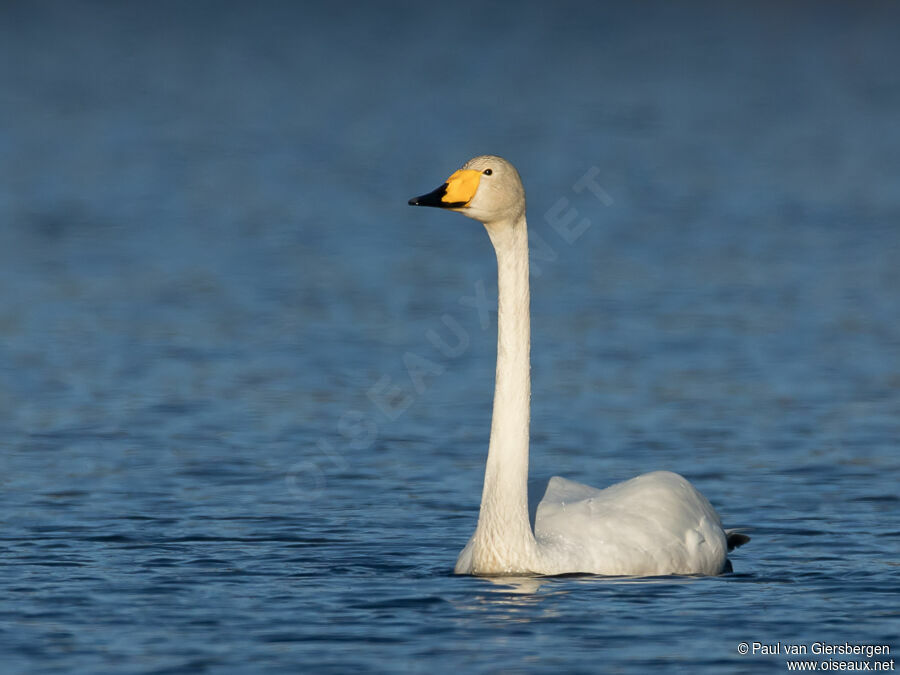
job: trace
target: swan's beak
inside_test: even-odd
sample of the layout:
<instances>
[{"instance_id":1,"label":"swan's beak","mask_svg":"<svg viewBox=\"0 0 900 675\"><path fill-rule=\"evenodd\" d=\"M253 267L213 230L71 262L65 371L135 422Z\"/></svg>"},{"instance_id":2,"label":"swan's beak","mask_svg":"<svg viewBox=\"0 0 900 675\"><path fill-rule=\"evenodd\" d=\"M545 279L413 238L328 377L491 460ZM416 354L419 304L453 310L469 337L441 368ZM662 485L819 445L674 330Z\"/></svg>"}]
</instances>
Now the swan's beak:
<instances>
[{"instance_id":1,"label":"swan's beak","mask_svg":"<svg viewBox=\"0 0 900 675\"><path fill-rule=\"evenodd\" d=\"M476 170L464 170L460 169L450 176L445 183L432 192L409 200L409 205L428 206L451 209L459 209L467 206L477 191L481 176L481 172Z\"/></svg>"},{"instance_id":2,"label":"swan's beak","mask_svg":"<svg viewBox=\"0 0 900 675\"><path fill-rule=\"evenodd\" d=\"M435 190L427 194L412 198L408 202L409 205L422 206L446 207L443 199L446 195L448 184L445 183Z\"/></svg>"}]
</instances>

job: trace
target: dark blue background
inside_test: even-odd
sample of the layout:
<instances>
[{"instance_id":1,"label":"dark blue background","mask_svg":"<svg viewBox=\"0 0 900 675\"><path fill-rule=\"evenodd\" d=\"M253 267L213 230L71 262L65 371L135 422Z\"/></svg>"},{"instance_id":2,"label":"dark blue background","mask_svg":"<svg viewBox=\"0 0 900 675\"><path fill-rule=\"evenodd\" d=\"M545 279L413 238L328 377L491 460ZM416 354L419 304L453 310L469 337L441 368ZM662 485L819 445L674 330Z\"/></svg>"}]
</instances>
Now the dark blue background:
<instances>
[{"instance_id":1,"label":"dark blue background","mask_svg":"<svg viewBox=\"0 0 900 675\"><path fill-rule=\"evenodd\" d=\"M900 416L900 12L890 4L414 3L63 2L2 2L0 16L0 647L5 672L710 672L783 670L785 658L738 655L740 641L811 643L817 640L900 646L897 603ZM533 474L542 481L555 473L601 486L656 468L682 472L712 500L728 525L749 528L753 541L734 555L735 574L713 579L623 581L583 578L494 582L449 574L476 521L489 424L495 350L494 315L481 316L465 298L496 293L493 254L480 225L457 216L408 208L407 198L431 190L470 156L497 153L516 163L527 187L533 250ZM561 203L589 223L576 241L567 241L551 223ZM604 198L572 187L591 170ZM449 325L462 330L458 351L440 350L434 336L455 342Z\"/></svg>"}]
</instances>

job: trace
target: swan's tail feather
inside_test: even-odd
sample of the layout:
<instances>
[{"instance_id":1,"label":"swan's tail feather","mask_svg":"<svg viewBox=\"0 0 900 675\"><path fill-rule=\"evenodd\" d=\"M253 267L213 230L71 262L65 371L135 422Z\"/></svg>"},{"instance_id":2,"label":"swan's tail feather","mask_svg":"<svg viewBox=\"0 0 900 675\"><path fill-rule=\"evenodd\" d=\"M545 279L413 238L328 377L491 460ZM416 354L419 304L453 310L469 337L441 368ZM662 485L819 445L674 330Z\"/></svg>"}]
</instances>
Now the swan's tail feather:
<instances>
[{"instance_id":1,"label":"swan's tail feather","mask_svg":"<svg viewBox=\"0 0 900 675\"><path fill-rule=\"evenodd\" d=\"M727 546L729 552L743 545L750 541L750 537L736 530L725 530Z\"/></svg>"}]
</instances>

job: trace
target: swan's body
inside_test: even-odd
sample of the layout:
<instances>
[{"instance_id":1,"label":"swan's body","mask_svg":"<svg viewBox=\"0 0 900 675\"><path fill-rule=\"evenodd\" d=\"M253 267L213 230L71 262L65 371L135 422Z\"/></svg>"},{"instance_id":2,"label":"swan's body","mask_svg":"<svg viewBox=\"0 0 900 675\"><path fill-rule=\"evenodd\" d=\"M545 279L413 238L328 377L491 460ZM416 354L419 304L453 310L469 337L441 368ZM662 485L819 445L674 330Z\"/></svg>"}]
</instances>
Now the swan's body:
<instances>
[{"instance_id":1,"label":"swan's body","mask_svg":"<svg viewBox=\"0 0 900 675\"><path fill-rule=\"evenodd\" d=\"M435 191L409 201L413 205L436 206L460 212L485 224L498 261L498 349L492 425L480 512L476 531L456 561L455 573L485 575L590 573L637 576L681 574L719 574L728 566L727 550L748 540L745 536L726 533L713 507L684 477L665 471L646 474L601 490L558 477L552 478L537 510L533 532L529 520L527 490L530 406L530 320L528 243L524 191L517 170L507 161L493 155L472 159Z\"/></svg>"}]
</instances>

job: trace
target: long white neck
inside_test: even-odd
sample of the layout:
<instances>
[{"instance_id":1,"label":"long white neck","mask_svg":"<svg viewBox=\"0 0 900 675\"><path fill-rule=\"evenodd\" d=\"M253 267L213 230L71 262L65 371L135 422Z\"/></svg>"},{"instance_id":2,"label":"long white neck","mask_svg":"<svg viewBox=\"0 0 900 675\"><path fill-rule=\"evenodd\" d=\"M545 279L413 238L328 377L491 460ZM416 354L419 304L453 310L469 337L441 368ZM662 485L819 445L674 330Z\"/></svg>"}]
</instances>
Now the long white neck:
<instances>
[{"instance_id":1,"label":"long white neck","mask_svg":"<svg viewBox=\"0 0 900 675\"><path fill-rule=\"evenodd\" d=\"M529 521L527 492L530 407L530 308L528 242L526 219L523 213L517 220L486 225L496 253L498 268L498 340L496 375L491 432L479 520L473 543L473 561L475 573L490 574L532 570L537 547Z\"/></svg>"}]
</instances>

